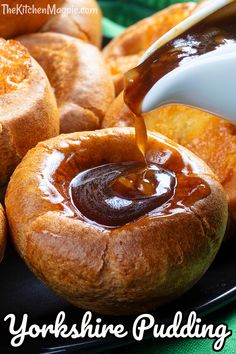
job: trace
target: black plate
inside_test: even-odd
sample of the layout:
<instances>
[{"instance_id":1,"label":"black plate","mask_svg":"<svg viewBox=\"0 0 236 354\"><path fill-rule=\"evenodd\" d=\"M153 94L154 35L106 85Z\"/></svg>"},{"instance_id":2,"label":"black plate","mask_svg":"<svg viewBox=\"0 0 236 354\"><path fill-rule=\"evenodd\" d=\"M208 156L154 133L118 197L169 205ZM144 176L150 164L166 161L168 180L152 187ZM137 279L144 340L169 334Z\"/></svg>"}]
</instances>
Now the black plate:
<instances>
[{"instance_id":1,"label":"black plate","mask_svg":"<svg viewBox=\"0 0 236 354\"><path fill-rule=\"evenodd\" d=\"M0 353L16 352L10 346L10 341L11 337L8 331L8 323L3 321L6 314L14 313L20 325L23 313L27 313L31 322L39 324L46 323L54 323L58 312L62 310L66 313L66 323L68 326L73 323L79 324L84 312L70 305L55 295L49 290L38 280L34 276L27 268L21 259L15 252L12 246L8 245L6 255L0 268L1 289L0 304L0 312L1 316L0 327ZM181 310L187 316L190 310L196 310L199 316L203 316L223 306L236 299L236 262L235 251L236 241L227 241L222 247L215 261L205 275L194 288L177 301L156 311L153 315L157 318L159 323L169 323L176 311ZM95 353L129 343L133 341L132 337L128 336L121 340L111 336L104 339L59 340L49 335L44 339L31 339L26 341L20 351L24 353L69 352L78 352ZM106 324L113 323L123 323L127 329L131 329L135 317L101 317ZM94 318L100 317L94 314Z\"/></svg>"}]
</instances>

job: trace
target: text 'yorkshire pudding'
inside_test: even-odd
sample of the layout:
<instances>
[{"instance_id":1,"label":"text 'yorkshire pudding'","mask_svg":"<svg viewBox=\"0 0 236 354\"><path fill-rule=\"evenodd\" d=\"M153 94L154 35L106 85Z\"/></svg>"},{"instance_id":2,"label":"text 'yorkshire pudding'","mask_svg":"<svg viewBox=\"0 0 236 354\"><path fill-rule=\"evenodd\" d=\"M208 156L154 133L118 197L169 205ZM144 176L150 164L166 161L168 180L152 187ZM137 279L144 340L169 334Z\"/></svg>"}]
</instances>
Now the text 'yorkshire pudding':
<instances>
[{"instance_id":1,"label":"text 'yorkshire pudding'","mask_svg":"<svg viewBox=\"0 0 236 354\"><path fill-rule=\"evenodd\" d=\"M212 262L220 246L225 230L227 219L227 205L223 189L207 165L186 149L172 142L160 134L149 134L146 158L153 183L142 182L135 193L131 182L136 183L133 169L142 171L142 160L135 141L134 129L121 129L117 128L65 135L40 143L30 151L15 171L9 184L6 197L6 210L14 243L19 252L28 265L40 279L74 305L101 313L117 315L148 311L177 298L195 284Z\"/></svg>"}]
</instances>

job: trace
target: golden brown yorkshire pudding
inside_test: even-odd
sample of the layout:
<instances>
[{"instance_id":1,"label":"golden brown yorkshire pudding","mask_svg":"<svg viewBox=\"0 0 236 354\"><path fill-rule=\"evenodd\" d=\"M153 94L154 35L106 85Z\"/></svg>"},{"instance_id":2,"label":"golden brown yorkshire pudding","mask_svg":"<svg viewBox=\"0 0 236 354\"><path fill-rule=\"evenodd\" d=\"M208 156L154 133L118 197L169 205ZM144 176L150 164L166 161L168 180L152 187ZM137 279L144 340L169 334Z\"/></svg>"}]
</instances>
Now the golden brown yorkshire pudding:
<instances>
[{"instance_id":1,"label":"golden brown yorkshire pudding","mask_svg":"<svg viewBox=\"0 0 236 354\"><path fill-rule=\"evenodd\" d=\"M0 140L0 189L8 180L14 169L28 150L36 145L38 142L49 138L58 135L59 131L59 122L58 111L55 98L52 90L45 73L36 61L30 55L27 50L19 43L13 40L6 41L0 38Z\"/></svg>"},{"instance_id":2,"label":"golden brown yorkshire pudding","mask_svg":"<svg viewBox=\"0 0 236 354\"><path fill-rule=\"evenodd\" d=\"M62 14L54 16L45 24L41 30L43 32L55 32L69 35L86 41L100 47L102 39L102 14L100 8L95 0L67 0L63 3Z\"/></svg>"},{"instance_id":3,"label":"golden brown yorkshire pudding","mask_svg":"<svg viewBox=\"0 0 236 354\"><path fill-rule=\"evenodd\" d=\"M6 220L4 212L2 207L0 204L0 262L1 262L5 248L6 242Z\"/></svg>"},{"instance_id":4,"label":"golden brown yorkshire pudding","mask_svg":"<svg viewBox=\"0 0 236 354\"><path fill-rule=\"evenodd\" d=\"M59 109L61 132L65 133L77 131L92 130L100 127L101 121L114 97L114 88L113 83L101 54L97 48L81 40L57 33L38 33L19 37L18 39L28 48L31 54L39 63L44 69L55 92Z\"/></svg>"},{"instance_id":5,"label":"golden brown yorkshire pudding","mask_svg":"<svg viewBox=\"0 0 236 354\"><path fill-rule=\"evenodd\" d=\"M51 16L50 11L46 8L49 6L53 8L53 6L60 6L63 1L61 0L52 0L48 1L44 0L30 0L22 1L16 0L12 0L7 2L1 2L0 13L0 37L7 38L12 38L18 35L22 34L35 32L39 30L46 22Z\"/></svg>"},{"instance_id":6,"label":"golden brown yorkshire pudding","mask_svg":"<svg viewBox=\"0 0 236 354\"><path fill-rule=\"evenodd\" d=\"M148 130L161 133L178 143L189 149L206 162L216 175L223 186L227 196L230 214L236 222L236 191L235 187L236 179L236 127L228 122L210 114L199 110L182 106L172 105L157 109L144 115L146 125ZM103 123L103 127L117 127L134 126L134 115L124 103L123 94L122 92L112 104L105 117Z\"/></svg>"},{"instance_id":7,"label":"golden brown yorkshire pudding","mask_svg":"<svg viewBox=\"0 0 236 354\"><path fill-rule=\"evenodd\" d=\"M106 60L110 68L110 71L113 77L117 95L123 90L123 76L125 72L137 65L140 58L143 53L148 47L169 30L189 16L194 11L198 4L192 2L176 4L158 12L152 16L138 22L129 28L120 35L115 38L104 48L103 53Z\"/></svg>"},{"instance_id":8,"label":"golden brown yorkshire pudding","mask_svg":"<svg viewBox=\"0 0 236 354\"><path fill-rule=\"evenodd\" d=\"M8 219L14 243L19 252L28 265L39 278L59 294L75 305L87 309L106 314L119 315L148 311L176 298L193 286L207 269L214 258L222 241L227 220L227 205L225 195L221 186L208 166L189 151L159 134L150 134L146 158L149 165L158 180L156 195L143 197L141 189L139 194L133 196L132 188L122 185L128 194L122 196L121 189L117 188L116 182L122 183L132 177L135 181L136 169L140 156L135 140L134 129L121 129L117 128L63 135L39 144L30 151L14 173L9 184L5 201ZM159 196L159 186L164 189Z\"/></svg>"}]
</instances>

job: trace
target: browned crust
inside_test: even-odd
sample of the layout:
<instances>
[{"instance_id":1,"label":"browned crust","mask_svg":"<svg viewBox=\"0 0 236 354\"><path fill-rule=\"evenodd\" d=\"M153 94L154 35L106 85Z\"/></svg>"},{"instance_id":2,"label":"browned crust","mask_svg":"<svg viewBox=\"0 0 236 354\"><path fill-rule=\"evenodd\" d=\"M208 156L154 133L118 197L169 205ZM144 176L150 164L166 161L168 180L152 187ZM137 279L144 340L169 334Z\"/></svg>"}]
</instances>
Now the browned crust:
<instances>
[{"instance_id":1,"label":"browned crust","mask_svg":"<svg viewBox=\"0 0 236 354\"><path fill-rule=\"evenodd\" d=\"M6 244L6 232L7 228L5 214L3 208L0 203L0 261L1 263L1 259L2 260Z\"/></svg>"},{"instance_id":2,"label":"browned crust","mask_svg":"<svg viewBox=\"0 0 236 354\"><path fill-rule=\"evenodd\" d=\"M106 60L110 68L111 73L113 76L117 96L123 88L123 77L124 73L134 67L138 64L139 59L146 49L164 34L179 23L192 14L198 4L191 2L187 3L175 4L164 9L151 16L136 23L114 39L104 48L103 53Z\"/></svg>"},{"instance_id":3,"label":"browned crust","mask_svg":"<svg viewBox=\"0 0 236 354\"><path fill-rule=\"evenodd\" d=\"M100 127L101 121L114 98L114 86L108 70L101 54L97 48L81 40L57 33L40 33L19 37L19 39L29 50L32 56L38 61L45 71L53 88L54 88L60 114L61 133L67 133L76 131L91 130L96 129Z\"/></svg>"},{"instance_id":4,"label":"browned crust","mask_svg":"<svg viewBox=\"0 0 236 354\"><path fill-rule=\"evenodd\" d=\"M40 190L47 157L54 151L60 153L67 149L76 150L78 161L85 165L134 160L140 158L135 142L134 130L117 128L91 132L77 133L60 136L40 144L30 151L14 173L8 187L6 198L6 209L13 240L21 255L37 276L58 293L77 306L107 314L128 314L150 310L179 296L193 285L207 269L217 253L224 234L227 220L227 206L224 191L209 168L192 153L159 134L149 134L149 157L154 157L157 152L155 147L158 141L171 144L182 154L194 164L194 169L210 186L211 194L186 211L166 217L156 218L146 216L117 229L102 229L84 221L65 216Z\"/></svg>"},{"instance_id":5,"label":"browned crust","mask_svg":"<svg viewBox=\"0 0 236 354\"><path fill-rule=\"evenodd\" d=\"M86 9L86 11L91 11L91 13L85 13L71 14L66 16L58 15L53 17L45 24L41 30L43 32L55 32L64 34L72 36L80 39L100 47L102 39L102 14L100 8L95 0L66 0L63 5L64 8L74 8L79 10Z\"/></svg>"},{"instance_id":6,"label":"browned crust","mask_svg":"<svg viewBox=\"0 0 236 354\"><path fill-rule=\"evenodd\" d=\"M28 77L18 86L17 90L7 94L0 95L0 186L3 186L8 180L14 169L28 150L36 145L40 141L45 140L51 137L58 135L59 131L59 119L56 101L50 85L44 71L32 57Z\"/></svg>"},{"instance_id":7,"label":"browned crust","mask_svg":"<svg viewBox=\"0 0 236 354\"><path fill-rule=\"evenodd\" d=\"M51 14L34 14L26 13L23 15L18 14L13 14L4 13L3 7L1 5L0 12L0 37L7 38L12 38L18 35L22 34L35 32L39 30L46 22L50 18ZM60 6L63 2L63 0L48 0L50 1L42 0L28 0L23 2L18 0L12 0L9 2L5 2L12 8L16 8L17 5L27 5L31 7L35 5L35 8L44 8L48 5L54 6L52 5ZM1 4L5 4L2 1Z\"/></svg>"}]
</instances>

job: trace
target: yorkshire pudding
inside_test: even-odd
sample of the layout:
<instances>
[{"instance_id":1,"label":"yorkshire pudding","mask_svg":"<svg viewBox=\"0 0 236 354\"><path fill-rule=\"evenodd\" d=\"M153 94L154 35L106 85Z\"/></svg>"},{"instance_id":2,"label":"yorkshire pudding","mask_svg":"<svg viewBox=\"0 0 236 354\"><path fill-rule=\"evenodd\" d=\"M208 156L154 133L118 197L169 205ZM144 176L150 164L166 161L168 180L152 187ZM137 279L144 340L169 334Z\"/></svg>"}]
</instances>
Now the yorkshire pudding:
<instances>
[{"instance_id":1,"label":"yorkshire pudding","mask_svg":"<svg viewBox=\"0 0 236 354\"><path fill-rule=\"evenodd\" d=\"M160 108L148 113L144 114L146 126L148 130L161 133L178 143L186 147L206 162L216 175L223 186L227 196L230 214L236 222L236 191L235 187L236 179L236 127L228 122L210 114L199 110L183 106L175 105L171 105ZM103 128L114 127L130 127L134 126L134 115L124 103L123 94L122 92L116 99L108 111L103 121Z\"/></svg>"},{"instance_id":2,"label":"yorkshire pudding","mask_svg":"<svg viewBox=\"0 0 236 354\"><path fill-rule=\"evenodd\" d=\"M79 39L57 33L38 33L19 37L20 42L24 44L29 50L31 54L39 63L43 67L55 92L60 114L60 127L62 133L87 130L92 130L100 127L101 121L114 97L114 86L108 70L100 52L96 47L85 42Z\"/></svg>"},{"instance_id":3,"label":"yorkshire pudding","mask_svg":"<svg viewBox=\"0 0 236 354\"><path fill-rule=\"evenodd\" d=\"M23 2L18 0L12 0L9 2L1 2L0 13L0 37L7 38L12 38L18 35L22 34L35 32L39 30L46 22L51 16L50 11L46 8L49 6L53 8L53 6L60 6L63 1L61 0L52 0L48 1L44 0L27 0Z\"/></svg>"},{"instance_id":4,"label":"yorkshire pudding","mask_svg":"<svg viewBox=\"0 0 236 354\"><path fill-rule=\"evenodd\" d=\"M129 28L120 35L113 39L103 50L104 57L109 65L114 82L117 96L122 91L123 87L123 74L130 69L137 66L139 59L147 48L169 30L189 16L196 9L197 4L193 2L186 3L176 4L158 12L152 16L138 22Z\"/></svg>"},{"instance_id":5,"label":"yorkshire pudding","mask_svg":"<svg viewBox=\"0 0 236 354\"><path fill-rule=\"evenodd\" d=\"M58 135L59 131L59 126L58 111L55 98L52 90L45 73L36 61L30 55L27 50L19 43L13 40L6 41L0 38L0 136L0 190L4 184L6 184L11 174L16 166L28 150L36 145L38 142L49 138Z\"/></svg>"},{"instance_id":6,"label":"yorkshire pudding","mask_svg":"<svg viewBox=\"0 0 236 354\"><path fill-rule=\"evenodd\" d=\"M100 8L95 0L66 0L63 4L62 10L62 14L54 16L45 24L41 30L43 32L55 32L65 34L81 39L85 41L93 44L99 47L101 46L102 36L102 14Z\"/></svg>"},{"instance_id":7,"label":"yorkshire pudding","mask_svg":"<svg viewBox=\"0 0 236 354\"><path fill-rule=\"evenodd\" d=\"M2 207L0 204L0 262L1 262L5 248L6 242L6 220L4 212Z\"/></svg>"},{"instance_id":8,"label":"yorkshire pudding","mask_svg":"<svg viewBox=\"0 0 236 354\"><path fill-rule=\"evenodd\" d=\"M134 129L121 129L117 128L63 135L38 144L36 148L32 149L13 174L7 190L6 207L12 238L17 249L32 271L51 288L76 306L105 314L120 315L149 311L178 297L194 285L207 269L216 255L224 235L227 219L227 205L224 191L209 167L189 151L161 135L150 133L146 160L159 168L173 179L170 196L167 202L120 226L110 227L99 224L83 216L76 206L72 188L74 179L92 168L104 169L109 165L113 174L117 165L140 160L140 154L136 146ZM91 195L85 193L85 203L92 197L91 207L94 215L107 216L112 215L102 209L100 204L103 198L100 187L107 183L109 174L101 174L101 184L98 180L98 190L94 189ZM77 201L81 201L83 207L82 195L79 192ZM121 213L118 197L115 203Z\"/></svg>"}]
</instances>

